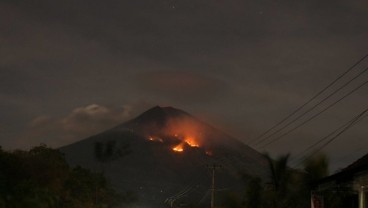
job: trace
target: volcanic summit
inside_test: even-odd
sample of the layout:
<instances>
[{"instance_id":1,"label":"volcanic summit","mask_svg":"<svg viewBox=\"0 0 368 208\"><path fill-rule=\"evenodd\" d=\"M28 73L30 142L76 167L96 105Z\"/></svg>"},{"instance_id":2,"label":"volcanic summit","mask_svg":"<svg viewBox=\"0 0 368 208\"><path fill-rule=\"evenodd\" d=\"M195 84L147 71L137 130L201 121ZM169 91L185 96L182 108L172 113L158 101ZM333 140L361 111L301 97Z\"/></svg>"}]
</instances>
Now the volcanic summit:
<instances>
[{"instance_id":1,"label":"volcanic summit","mask_svg":"<svg viewBox=\"0 0 368 208\"><path fill-rule=\"evenodd\" d=\"M102 171L117 190L121 192L130 191L136 194L138 198L137 207L168 207L180 204L205 205L209 203L208 191L211 183L211 172L208 168L214 165L222 167L216 171L216 189L234 191L240 190L244 185L241 178L244 174L256 176L266 180L268 176L267 161L261 154L238 140L203 122L181 110L170 107L162 107L156 106L143 113L136 118L101 133L59 149L65 153L67 161L72 165L78 165L97 171ZM98 147L103 149L105 144L109 156L102 161L98 151Z\"/></svg>"}]
</instances>

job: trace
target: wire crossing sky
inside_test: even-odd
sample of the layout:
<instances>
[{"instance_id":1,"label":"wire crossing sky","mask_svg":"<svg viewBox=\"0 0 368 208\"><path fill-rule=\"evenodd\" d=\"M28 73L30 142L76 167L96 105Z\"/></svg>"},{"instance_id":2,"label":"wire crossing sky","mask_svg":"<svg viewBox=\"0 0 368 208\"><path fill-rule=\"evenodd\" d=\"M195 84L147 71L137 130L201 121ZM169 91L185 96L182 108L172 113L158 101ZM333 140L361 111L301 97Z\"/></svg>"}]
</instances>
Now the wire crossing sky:
<instances>
[{"instance_id":1,"label":"wire crossing sky","mask_svg":"<svg viewBox=\"0 0 368 208\"><path fill-rule=\"evenodd\" d=\"M311 145L302 152L296 157L294 161L296 161L296 166L298 166L302 164L305 160L315 155L321 151L324 148L330 144L346 131L348 130L359 122L362 121L363 116L368 112L368 108L356 116L350 121L335 130L328 135L319 140L315 143ZM323 143L323 144L316 148L314 148L314 147L326 140L328 140L327 141ZM309 153L305 154L307 152L311 150L314 150ZM332 138L328 138L332 136L334 136Z\"/></svg>"},{"instance_id":2,"label":"wire crossing sky","mask_svg":"<svg viewBox=\"0 0 368 208\"><path fill-rule=\"evenodd\" d=\"M256 143L257 144L258 144L282 130L309 112L329 98L352 82L354 80L360 76L368 70L368 67L352 79L347 82L342 86L313 106L293 120L286 125L275 131L269 135L264 138L263 137L280 125L285 122L290 118L301 110L306 106L313 101L342 78L346 75L358 65L368 57L368 54L367 54L344 72L320 91L299 107L280 121L260 135L254 139L249 142L249 144L253 144L256 140L261 140Z\"/></svg>"},{"instance_id":3,"label":"wire crossing sky","mask_svg":"<svg viewBox=\"0 0 368 208\"><path fill-rule=\"evenodd\" d=\"M299 128L310 121L316 118L320 115L346 98L359 89L368 84L368 81L366 81L355 88L349 92L339 99L329 105L317 113L300 124L288 131L270 141L263 146L264 147L277 141L290 133L295 130Z\"/></svg>"}]
</instances>

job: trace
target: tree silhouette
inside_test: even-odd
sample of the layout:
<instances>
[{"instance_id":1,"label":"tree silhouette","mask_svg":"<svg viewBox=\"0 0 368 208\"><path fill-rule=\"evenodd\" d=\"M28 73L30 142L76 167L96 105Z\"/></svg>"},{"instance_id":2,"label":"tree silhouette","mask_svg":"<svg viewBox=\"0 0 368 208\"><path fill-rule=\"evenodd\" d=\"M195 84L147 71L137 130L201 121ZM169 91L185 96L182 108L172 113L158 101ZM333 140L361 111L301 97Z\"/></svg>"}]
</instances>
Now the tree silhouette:
<instances>
[{"instance_id":1,"label":"tree silhouette","mask_svg":"<svg viewBox=\"0 0 368 208\"><path fill-rule=\"evenodd\" d=\"M62 153L57 150L46 147L46 145L42 145L33 148L29 151L18 150L10 152L0 149L0 207L9 208L52 208L61 207L76 208L87 207L91 208L106 207L111 207L119 202L119 198L103 175L94 173L89 170L80 167L72 168L67 164ZM95 197L95 187L97 183L100 188L98 195L99 200L96 204Z\"/></svg>"},{"instance_id":2,"label":"tree silhouette","mask_svg":"<svg viewBox=\"0 0 368 208\"><path fill-rule=\"evenodd\" d=\"M119 158L123 157L127 155L131 152L129 143L122 143L119 147L115 144L117 144L115 140L110 140L106 142L97 142L95 143L94 152L96 160L101 163L102 171L100 172L104 173L104 164L107 164Z\"/></svg>"},{"instance_id":3,"label":"tree silhouette","mask_svg":"<svg viewBox=\"0 0 368 208\"><path fill-rule=\"evenodd\" d=\"M312 183L321 178L327 176L328 172L328 162L326 156L322 155L315 157L305 161L303 169L293 169L287 166L290 156L289 154L283 155L275 159L266 154L265 156L268 162L270 176L269 181L266 181L266 185L258 178L253 178L247 175L248 181L245 191L246 193L244 206L247 208L253 208L257 207L262 208L306 208L310 207L310 193L312 189Z\"/></svg>"},{"instance_id":4,"label":"tree silhouette","mask_svg":"<svg viewBox=\"0 0 368 208\"><path fill-rule=\"evenodd\" d=\"M117 147L116 142L115 140L110 140L104 143L102 142L97 142L95 143L94 152L96 160L100 163L101 168L101 172L104 176L105 172L105 164L109 164L110 162L127 155L131 152L129 143L124 143L119 146L121 147ZM100 185L96 184L95 189L95 204L97 204L99 199L98 200L99 190L99 186Z\"/></svg>"}]
</instances>

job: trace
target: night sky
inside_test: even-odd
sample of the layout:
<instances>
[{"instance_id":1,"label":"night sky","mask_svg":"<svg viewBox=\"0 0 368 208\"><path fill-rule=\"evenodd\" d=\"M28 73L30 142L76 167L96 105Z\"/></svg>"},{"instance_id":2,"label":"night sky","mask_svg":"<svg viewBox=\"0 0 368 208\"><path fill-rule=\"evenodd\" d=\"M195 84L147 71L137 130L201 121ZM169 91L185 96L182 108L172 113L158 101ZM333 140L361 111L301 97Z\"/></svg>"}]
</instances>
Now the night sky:
<instances>
[{"instance_id":1,"label":"night sky","mask_svg":"<svg viewBox=\"0 0 368 208\"><path fill-rule=\"evenodd\" d=\"M176 107L190 113L247 143L269 128L302 104L368 53L368 2L364 0L308 0L303 1L287 0L230 0L124 0L98 1L66 0L60 1L38 0L0 0L0 144L4 149L27 148L43 143L58 147L74 142L123 122L156 105ZM366 85L308 124L275 143L264 148L253 146L257 150L275 155L289 152L296 154L363 111L368 105ZM322 150L329 154L333 168L343 167L367 153L367 117ZM368 79L364 73L343 91L336 94L337 98ZM368 66L367 59L352 71L351 77Z\"/></svg>"}]
</instances>

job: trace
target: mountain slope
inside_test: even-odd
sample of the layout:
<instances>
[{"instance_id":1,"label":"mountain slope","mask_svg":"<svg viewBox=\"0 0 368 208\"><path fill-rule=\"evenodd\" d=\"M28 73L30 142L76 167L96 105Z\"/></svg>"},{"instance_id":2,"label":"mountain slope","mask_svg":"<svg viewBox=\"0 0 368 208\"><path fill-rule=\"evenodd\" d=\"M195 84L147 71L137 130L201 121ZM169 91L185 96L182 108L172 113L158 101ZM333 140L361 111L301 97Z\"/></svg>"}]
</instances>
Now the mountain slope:
<instances>
[{"instance_id":1,"label":"mountain slope","mask_svg":"<svg viewBox=\"0 0 368 208\"><path fill-rule=\"evenodd\" d=\"M218 188L225 188L229 190L238 190L242 187L241 180L242 173L257 176L265 179L267 175L267 162L261 154L237 140L222 132L202 122L183 111L170 107L161 107L157 106L145 112L136 118L104 132L67 146L60 148L65 154L68 162L74 165L80 165L98 171L103 171L117 189L122 192L128 190L135 192L139 199L138 207L162 207L164 203L198 203L209 188L211 180L211 173L206 166L216 164L223 168L216 170L216 183ZM95 156L96 144L105 145L111 143L111 151L117 155L104 163L99 163ZM123 154L120 158L118 152L128 150L129 154ZM208 197L201 201L207 204Z\"/></svg>"}]
</instances>

